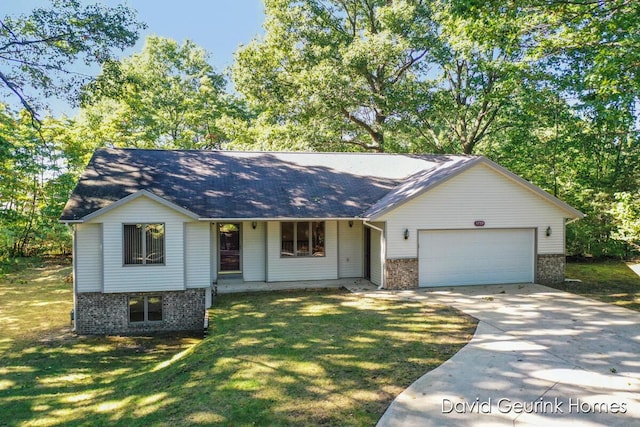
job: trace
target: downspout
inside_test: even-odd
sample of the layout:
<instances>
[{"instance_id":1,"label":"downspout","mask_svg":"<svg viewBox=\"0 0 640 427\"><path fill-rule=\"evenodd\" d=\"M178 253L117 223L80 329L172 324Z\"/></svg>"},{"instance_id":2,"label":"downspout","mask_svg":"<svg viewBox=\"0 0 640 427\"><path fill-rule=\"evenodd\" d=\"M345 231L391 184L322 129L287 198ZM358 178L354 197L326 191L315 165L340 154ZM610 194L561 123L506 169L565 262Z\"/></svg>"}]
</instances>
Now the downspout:
<instances>
[{"instance_id":1,"label":"downspout","mask_svg":"<svg viewBox=\"0 0 640 427\"><path fill-rule=\"evenodd\" d=\"M380 232L383 239L382 247L381 249L384 254L385 250L386 243L384 239L384 231L383 229L373 225L367 221L363 219L363 224L364 226L369 228ZM385 272L384 274L385 266L385 261L383 258L381 261L381 267L382 273L381 282L379 286L378 287L379 290L384 289L385 279Z\"/></svg>"},{"instance_id":2,"label":"downspout","mask_svg":"<svg viewBox=\"0 0 640 427\"><path fill-rule=\"evenodd\" d=\"M73 324L73 331L76 331L76 321L78 313L77 306L77 272L76 274L77 266L76 257L77 251L77 247L76 224L72 225L66 222L67 227L69 227L72 231L72 271L73 293L73 311L71 316Z\"/></svg>"}]
</instances>

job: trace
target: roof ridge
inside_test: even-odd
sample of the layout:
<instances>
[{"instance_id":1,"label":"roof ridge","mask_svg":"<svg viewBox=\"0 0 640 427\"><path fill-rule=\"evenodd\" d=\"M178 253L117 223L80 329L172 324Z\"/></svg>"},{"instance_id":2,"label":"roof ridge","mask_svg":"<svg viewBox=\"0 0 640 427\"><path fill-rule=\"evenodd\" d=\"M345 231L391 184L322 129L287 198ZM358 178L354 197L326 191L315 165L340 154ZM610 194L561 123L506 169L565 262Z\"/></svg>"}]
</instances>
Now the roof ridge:
<instances>
[{"instance_id":1,"label":"roof ridge","mask_svg":"<svg viewBox=\"0 0 640 427\"><path fill-rule=\"evenodd\" d=\"M473 161L478 156L435 154L327 152L265 152L210 150L177 150L105 147L96 150L63 211L62 218L75 220L84 217L140 190L144 189L161 196L173 204L184 207L202 217L306 217L356 216L382 199L390 190L411 178L419 181L423 179L417 172L445 169Z\"/></svg>"},{"instance_id":2,"label":"roof ridge","mask_svg":"<svg viewBox=\"0 0 640 427\"><path fill-rule=\"evenodd\" d=\"M262 154L283 154L306 155L343 155L347 156L351 155L380 156L400 156L421 158L428 157L434 157L438 158L443 157L472 158L485 157L481 155L445 153L400 153L378 152L348 152L334 151L328 152L306 151L292 151L244 150L199 149L174 149L152 148L124 147L101 147L95 150L127 151L165 152L198 152L217 153Z\"/></svg>"}]
</instances>

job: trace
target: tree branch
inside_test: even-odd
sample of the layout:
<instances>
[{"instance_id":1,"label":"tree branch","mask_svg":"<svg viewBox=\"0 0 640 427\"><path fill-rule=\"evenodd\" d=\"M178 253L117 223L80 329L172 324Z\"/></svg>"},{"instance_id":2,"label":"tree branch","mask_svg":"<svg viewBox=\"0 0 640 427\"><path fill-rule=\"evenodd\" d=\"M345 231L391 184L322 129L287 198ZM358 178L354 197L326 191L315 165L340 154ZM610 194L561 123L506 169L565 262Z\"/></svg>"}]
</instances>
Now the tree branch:
<instances>
[{"instance_id":1,"label":"tree branch","mask_svg":"<svg viewBox=\"0 0 640 427\"><path fill-rule=\"evenodd\" d=\"M33 127L40 128L41 123L35 110L26 99L22 94L16 85L14 84L0 71L0 79L19 99L21 103L30 115L33 123L39 125Z\"/></svg>"},{"instance_id":2,"label":"tree branch","mask_svg":"<svg viewBox=\"0 0 640 427\"><path fill-rule=\"evenodd\" d=\"M341 110L345 118L346 118L362 128L371 136L375 142L379 135L379 132L375 131L372 126L371 126L364 121L360 119L353 115L344 108L341 108ZM381 149L382 147L373 146L368 149Z\"/></svg>"},{"instance_id":3,"label":"tree branch","mask_svg":"<svg viewBox=\"0 0 640 427\"><path fill-rule=\"evenodd\" d=\"M413 52L408 55L410 59L395 73L395 77L391 80L391 84L395 84L410 67L421 59L427 54L428 50L423 50L418 56L414 57L412 55Z\"/></svg>"},{"instance_id":4,"label":"tree branch","mask_svg":"<svg viewBox=\"0 0 640 427\"><path fill-rule=\"evenodd\" d=\"M61 34L41 39L27 40L18 40L10 42L0 47L0 51L4 51L8 48L12 46L27 46L35 44L39 44L42 43L47 44L51 42L56 41L64 40L64 38L69 36L74 33L67 33L65 34Z\"/></svg>"}]
</instances>

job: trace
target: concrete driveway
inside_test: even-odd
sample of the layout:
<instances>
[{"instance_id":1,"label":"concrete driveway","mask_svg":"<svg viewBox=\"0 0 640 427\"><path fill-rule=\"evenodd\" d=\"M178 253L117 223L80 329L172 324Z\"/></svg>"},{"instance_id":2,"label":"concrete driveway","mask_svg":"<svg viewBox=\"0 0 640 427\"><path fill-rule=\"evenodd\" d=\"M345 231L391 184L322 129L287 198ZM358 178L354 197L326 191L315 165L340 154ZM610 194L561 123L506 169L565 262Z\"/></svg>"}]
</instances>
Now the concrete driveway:
<instances>
[{"instance_id":1,"label":"concrete driveway","mask_svg":"<svg viewBox=\"0 0 640 427\"><path fill-rule=\"evenodd\" d=\"M380 420L377 426L569 426L640 426L640 313L613 306L539 285L495 285L390 292L386 291L368 294L403 299L421 299L453 306L480 320L472 341L447 362L419 379L396 398Z\"/></svg>"}]
</instances>

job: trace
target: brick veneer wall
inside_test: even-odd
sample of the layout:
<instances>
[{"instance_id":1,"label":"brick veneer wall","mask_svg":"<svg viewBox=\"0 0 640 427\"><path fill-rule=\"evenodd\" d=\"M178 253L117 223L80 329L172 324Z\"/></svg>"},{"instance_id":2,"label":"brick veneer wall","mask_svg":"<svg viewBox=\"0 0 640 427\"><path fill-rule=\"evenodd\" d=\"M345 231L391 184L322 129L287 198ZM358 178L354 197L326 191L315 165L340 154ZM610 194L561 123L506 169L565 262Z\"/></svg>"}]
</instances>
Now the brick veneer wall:
<instances>
[{"instance_id":1,"label":"brick veneer wall","mask_svg":"<svg viewBox=\"0 0 640 427\"><path fill-rule=\"evenodd\" d=\"M418 261L415 257L408 259L391 259L386 261L386 274L385 289L410 289L418 287ZM551 284L563 282L565 278L565 268L566 258L564 254L544 254L537 256L536 282L540 284Z\"/></svg>"},{"instance_id":2,"label":"brick veneer wall","mask_svg":"<svg viewBox=\"0 0 640 427\"><path fill-rule=\"evenodd\" d=\"M406 259L388 259L386 262L386 270L385 289L412 289L418 287L418 258L408 258Z\"/></svg>"},{"instance_id":3,"label":"brick veneer wall","mask_svg":"<svg viewBox=\"0 0 640 427\"><path fill-rule=\"evenodd\" d=\"M543 284L551 284L563 282L565 278L565 270L566 256L563 254L544 254L537 256L536 283Z\"/></svg>"},{"instance_id":4,"label":"brick veneer wall","mask_svg":"<svg viewBox=\"0 0 640 427\"><path fill-rule=\"evenodd\" d=\"M205 289L189 289L184 291L157 292L141 293L79 293L76 297L75 329L78 334L109 335L132 335L152 332L171 331L201 331L204 325L205 311ZM128 302L130 296L162 296L163 308L163 320L159 322L141 323L129 323Z\"/></svg>"}]
</instances>

